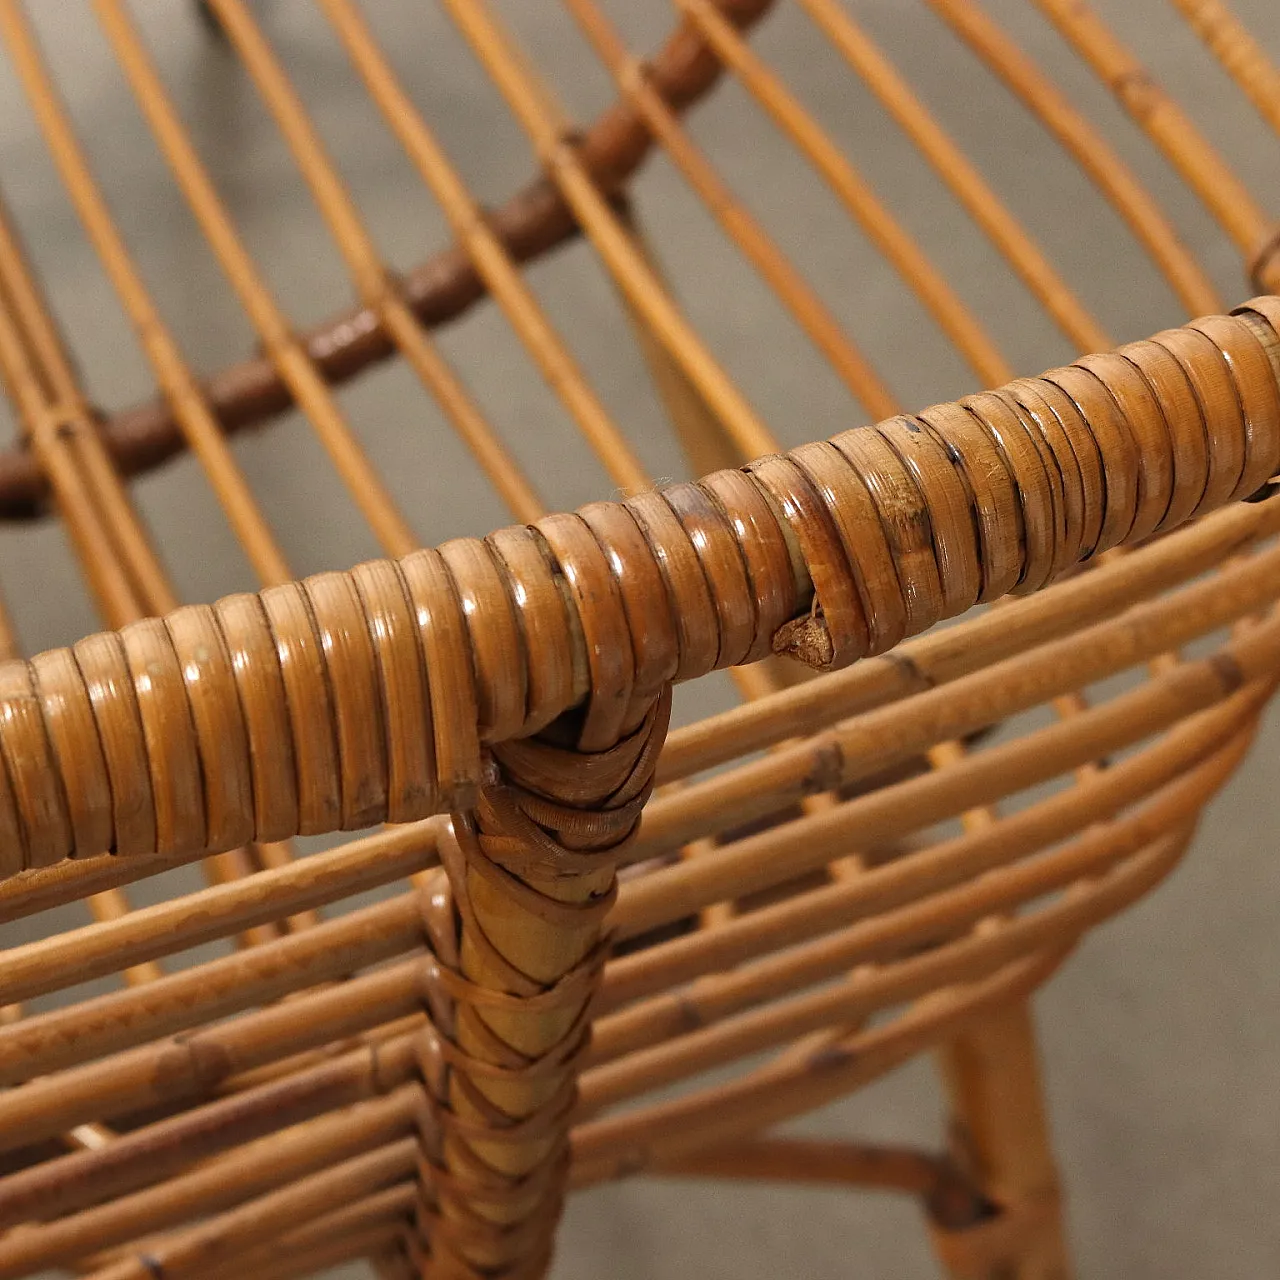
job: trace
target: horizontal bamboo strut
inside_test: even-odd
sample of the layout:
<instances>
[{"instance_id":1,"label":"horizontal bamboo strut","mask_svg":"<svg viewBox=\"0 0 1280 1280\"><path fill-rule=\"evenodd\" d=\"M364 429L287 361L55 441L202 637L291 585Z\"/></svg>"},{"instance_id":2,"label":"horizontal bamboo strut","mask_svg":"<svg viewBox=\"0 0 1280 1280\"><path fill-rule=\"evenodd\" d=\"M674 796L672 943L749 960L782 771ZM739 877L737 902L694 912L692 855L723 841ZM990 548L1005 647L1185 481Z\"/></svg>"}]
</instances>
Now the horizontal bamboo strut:
<instances>
[{"instance_id":1,"label":"horizontal bamboo strut","mask_svg":"<svg viewBox=\"0 0 1280 1280\"><path fill-rule=\"evenodd\" d=\"M1257 492L1280 466L1280 301L1263 297L1238 310L1003 388L682 485L442 547L172 613L5 669L0 744L7 767L0 804L5 876L112 847L120 856L188 853L472 807L485 772L483 745L534 733L590 694L583 733L600 745L614 741L668 679L686 679L778 651L825 670L880 652L979 601L1036 589L1076 562Z\"/></svg>"}]
</instances>

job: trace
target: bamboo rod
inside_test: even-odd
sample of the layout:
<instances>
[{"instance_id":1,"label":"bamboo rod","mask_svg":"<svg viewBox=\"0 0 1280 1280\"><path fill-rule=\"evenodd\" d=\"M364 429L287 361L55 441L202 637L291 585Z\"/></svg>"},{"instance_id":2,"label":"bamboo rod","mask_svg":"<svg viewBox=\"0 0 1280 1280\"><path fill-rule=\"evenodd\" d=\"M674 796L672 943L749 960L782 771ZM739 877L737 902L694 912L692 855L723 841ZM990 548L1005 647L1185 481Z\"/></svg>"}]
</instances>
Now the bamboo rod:
<instances>
[{"instance_id":1,"label":"bamboo rod","mask_svg":"<svg viewBox=\"0 0 1280 1280\"><path fill-rule=\"evenodd\" d=\"M516 460L488 422L462 382L416 320L377 253L355 205L341 181L298 96L248 9L237 0L208 0L273 117L364 302L377 317L409 367L431 393L496 490L518 521L533 521L546 509Z\"/></svg>"},{"instance_id":2,"label":"bamboo rod","mask_svg":"<svg viewBox=\"0 0 1280 1280\"><path fill-rule=\"evenodd\" d=\"M329 986L297 992L294 996L233 1019L101 1057L26 1082L20 1088L0 1094L0 1149L34 1145L61 1131L94 1118L108 1119L138 1113L164 1104L205 1100L266 1082L257 1074L262 1067L278 1067L273 1079L305 1067L298 1055L322 1046L330 1057L353 1047L348 1037L395 1028L398 1021L421 1013L422 961L414 958Z\"/></svg>"},{"instance_id":3,"label":"bamboo rod","mask_svg":"<svg viewBox=\"0 0 1280 1280\"><path fill-rule=\"evenodd\" d=\"M437 865L436 840L444 820L432 818L420 827L392 828L378 838L350 842L300 861L134 911L127 916L55 935L0 952L0 1003L28 999L117 971L128 966L176 952L404 878Z\"/></svg>"},{"instance_id":4,"label":"bamboo rod","mask_svg":"<svg viewBox=\"0 0 1280 1280\"><path fill-rule=\"evenodd\" d=\"M0 1239L0 1277L20 1277L47 1267L72 1264L75 1260L150 1233L231 1208L336 1163L381 1147L403 1136L412 1126L421 1098L420 1086L409 1082L381 1097L354 1105L249 1142L164 1181L46 1222L16 1228Z\"/></svg>"},{"instance_id":5,"label":"bamboo rod","mask_svg":"<svg viewBox=\"0 0 1280 1280\"><path fill-rule=\"evenodd\" d=\"M743 823L781 810L806 794L852 782L900 761L916 757L939 742L959 738L1131 666L1265 607L1280 585L1280 548L1261 553L1246 565L1230 568L1173 596L1140 605L1115 618L980 669L949 684L885 708L864 712L796 745L655 799L630 854L637 861L719 829L728 821ZM1134 709L1186 686L1186 696L1195 701L1189 687L1203 679L1220 688L1218 677L1205 660L1154 678L1147 688L1090 714L1105 718L1116 714L1115 707ZM1247 646L1259 676L1269 660L1263 653L1277 624L1273 619L1262 636L1234 640L1220 652L1231 655L1236 644Z\"/></svg>"},{"instance_id":6,"label":"bamboo rod","mask_svg":"<svg viewBox=\"0 0 1280 1280\"><path fill-rule=\"evenodd\" d=\"M981 948L1006 958L1020 929L1038 944L1054 907L1040 908L983 932L974 928L993 912L1008 911L1036 896L1058 890L1086 876L1103 877L1113 865L1152 845L1138 845L1138 835L1152 836L1135 823L1123 827L1123 842L1109 831L1012 870L985 885L953 890L851 929L846 934L758 964L748 971L707 980L686 996L683 1022L649 1019L632 1033L625 1057L587 1069L582 1078L580 1116L589 1117L604 1108L823 1028L858 1022L905 998L920 997L944 981L938 977L964 950L971 935L973 957L958 963L980 967L990 961ZM786 995L797 988L833 977L857 964L869 965L841 982L803 995ZM1220 785L1228 768L1239 761L1246 741L1217 764L1215 783ZM916 959L921 949L958 934L962 940L926 949L927 960ZM1184 811L1203 798L1177 796ZM1183 819L1182 826L1188 837L1195 824Z\"/></svg>"},{"instance_id":7,"label":"bamboo rod","mask_svg":"<svg viewBox=\"0 0 1280 1280\"><path fill-rule=\"evenodd\" d=\"M1009 380L1013 372L982 325L903 227L892 217L863 178L762 59L751 50L711 0L674 0L679 10L694 21L716 51L824 179L869 238L914 291L984 386L997 386Z\"/></svg>"},{"instance_id":8,"label":"bamboo rod","mask_svg":"<svg viewBox=\"0 0 1280 1280\"><path fill-rule=\"evenodd\" d=\"M825 980L859 964L893 958L919 944L971 925L990 912L1010 909L1047 893L1095 865L1104 868L1154 838L1152 829L1188 820L1221 785L1249 738L1239 724L1260 705L1242 704L1189 759L1175 757L1156 772L1144 759L1115 784L1105 781L1115 801L1074 811L1056 798L1037 805L1028 818L1021 813L998 820L896 863L866 870L853 879L819 889L722 927L721 935L696 946L694 936L619 960L606 981L603 996L619 1005L648 993L663 992L597 1018L589 1062L603 1064L708 1025L781 992ZM1124 796L1142 771L1156 774L1151 789ZM971 856L1012 844L1018 858ZM1118 802L1144 801L1135 812L1115 817ZM1054 849L1064 830L1085 832ZM686 980L696 975L695 985L673 991L674 979Z\"/></svg>"},{"instance_id":9,"label":"bamboo rod","mask_svg":"<svg viewBox=\"0 0 1280 1280\"><path fill-rule=\"evenodd\" d=\"M95 0L94 10L142 110L192 212L285 383L306 414L362 514L383 545L394 554L406 554L418 542L341 414L327 387L262 280L177 115L160 78L124 10L109 0Z\"/></svg>"},{"instance_id":10,"label":"bamboo rod","mask_svg":"<svg viewBox=\"0 0 1280 1280\"><path fill-rule=\"evenodd\" d=\"M246 1275L245 1280L303 1280L359 1258L399 1244L402 1240L404 1228L396 1222L370 1227L347 1236L339 1236L291 1254L260 1263Z\"/></svg>"},{"instance_id":11,"label":"bamboo rod","mask_svg":"<svg viewBox=\"0 0 1280 1280\"><path fill-rule=\"evenodd\" d=\"M1280 134L1280 70L1268 57L1262 46L1223 0L1170 0L1248 98L1254 107L1273 130Z\"/></svg>"},{"instance_id":12,"label":"bamboo rod","mask_svg":"<svg viewBox=\"0 0 1280 1280\"><path fill-rule=\"evenodd\" d=\"M33 39L20 22L9 20L4 27L27 95L70 199L127 314L186 441L202 465L234 531L265 586L287 581L293 576L191 372L149 294L102 195L64 109L38 58Z\"/></svg>"},{"instance_id":13,"label":"bamboo rod","mask_svg":"<svg viewBox=\"0 0 1280 1280\"><path fill-rule=\"evenodd\" d=\"M946 21L1066 150L1126 223L1179 297L1189 314L1207 314L1221 309L1221 301L1208 276L1178 236L1156 201L1102 136L974 0L927 0L931 7Z\"/></svg>"},{"instance_id":14,"label":"bamboo rod","mask_svg":"<svg viewBox=\"0 0 1280 1280\"><path fill-rule=\"evenodd\" d=\"M488 8L476 0L446 0L446 7L506 99L562 195L621 288L625 290L733 436L745 456L753 458L777 451L778 443L707 349L636 251L623 226L585 168L566 125L550 107L544 93L530 75L510 38L502 32Z\"/></svg>"},{"instance_id":15,"label":"bamboo rod","mask_svg":"<svg viewBox=\"0 0 1280 1280\"><path fill-rule=\"evenodd\" d=\"M835 1081L851 1073L861 1082L874 1076L862 1074L875 1056L859 1043L895 1048L889 1066L908 1056L894 1040L908 1040L913 1053L926 1046L916 1012L909 1012L801 1063L769 1064L732 1083L603 1120L590 1121L575 1131L575 1152L586 1162L602 1148L621 1148L616 1175L645 1167L657 1155L662 1158L764 1128L796 1114L788 1104L789 1084L797 1082L808 1109L845 1091ZM1054 904L1031 915L1003 922L901 963L883 977L869 974L863 982L879 989L871 1003L879 1007L933 991L924 1004L956 998L943 988L954 982L995 981L1011 967L1046 964L1051 970L1082 931L1126 906L1168 874L1184 852L1194 825L1164 837L1099 880L1081 883ZM859 1003L852 998L836 1015L842 1022ZM792 1002L794 1009L783 1008L783 1017L799 1011L801 1002ZM590 1073L584 1080L584 1099L589 1098ZM643 1156L636 1147L642 1138L646 1144Z\"/></svg>"},{"instance_id":16,"label":"bamboo rod","mask_svg":"<svg viewBox=\"0 0 1280 1280\"><path fill-rule=\"evenodd\" d=\"M118 991L30 1017L20 1024L0 1029L0 1081L12 1083L125 1048L285 996L291 992L352 974L367 966L420 947L423 940L423 926L416 896L408 894L241 952L214 960L196 968L169 974L143 988Z\"/></svg>"},{"instance_id":17,"label":"bamboo rod","mask_svg":"<svg viewBox=\"0 0 1280 1280\"><path fill-rule=\"evenodd\" d=\"M294 1223L334 1211L353 1198L357 1200L404 1179L414 1171L418 1142L409 1136L376 1150L354 1157L307 1176L215 1216L199 1225L150 1245L146 1253L91 1272L89 1280L153 1280L157 1270L174 1280L223 1275L227 1257L261 1244Z\"/></svg>"},{"instance_id":18,"label":"bamboo rod","mask_svg":"<svg viewBox=\"0 0 1280 1280\"><path fill-rule=\"evenodd\" d=\"M631 55L615 27L594 0L567 0L567 6L609 71L615 83L717 222L769 285L868 414L877 419L899 411L894 397L832 314L761 225L732 192L702 151L693 143L678 116L655 87L644 63Z\"/></svg>"},{"instance_id":19,"label":"bamboo rod","mask_svg":"<svg viewBox=\"0 0 1280 1280\"><path fill-rule=\"evenodd\" d=\"M694 1152L645 1170L650 1176L677 1177L708 1177L732 1180L758 1180L840 1186L897 1191L927 1197L947 1174L946 1161L932 1153L908 1148L815 1139L763 1137L733 1141L722 1146Z\"/></svg>"},{"instance_id":20,"label":"bamboo rod","mask_svg":"<svg viewBox=\"0 0 1280 1280\"><path fill-rule=\"evenodd\" d=\"M729 893L748 893L777 882L781 862L788 878L819 867L832 855L825 837L875 841L891 839L1000 799L1145 739L1181 719L1221 701L1251 679L1267 685L1280 660L1280 627L1268 622L1265 643L1252 650L1242 673L1208 663L1189 664L1107 704L1007 744L968 757L950 766L853 800L828 814L812 815L803 841L793 841L797 824L788 824L780 838L751 836L705 854L702 858L660 870L628 884L626 898L619 908L618 931L623 938L679 917Z\"/></svg>"},{"instance_id":21,"label":"bamboo rod","mask_svg":"<svg viewBox=\"0 0 1280 1280\"><path fill-rule=\"evenodd\" d=\"M376 1192L336 1211L319 1216L302 1226L289 1231L267 1244L237 1257L236 1268L241 1274L257 1276L255 1268L279 1266L280 1261L350 1237L361 1238L375 1228L395 1222L406 1228L417 1198L416 1188L409 1182L401 1182L382 1191ZM410 1274L398 1269L385 1275L390 1280L393 1274L400 1280L415 1280Z\"/></svg>"},{"instance_id":22,"label":"bamboo rod","mask_svg":"<svg viewBox=\"0 0 1280 1280\"><path fill-rule=\"evenodd\" d=\"M165 1179L217 1154L323 1114L387 1092L410 1080L415 1069L411 1037L358 1049L308 1071L193 1108L121 1135L106 1147L64 1155L11 1174L0 1183L0 1223L9 1226L33 1220L49 1220Z\"/></svg>"},{"instance_id":23,"label":"bamboo rod","mask_svg":"<svg viewBox=\"0 0 1280 1280\"><path fill-rule=\"evenodd\" d=\"M651 482L631 447L598 398L518 270L513 258L482 214L481 209L395 76L352 0L323 0L324 10L379 110L450 222L456 241L464 248L480 279L503 311L550 386L560 398L614 481L625 492L644 491Z\"/></svg>"},{"instance_id":24,"label":"bamboo rod","mask_svg":"<svg viewBox=\"0 0 1280 1280\"><path fill-rule=\"evenodd\" d=\"M517 264L553 251L578 233L577 225L559 194L546 179L538 178L520 189L487 217ZM456 243L439 251L404 276L404 290L420 322L431 329L455 320L486 294L465 251ZM204 383L205 392L225 432L240 430L286 410L293 400L268 357L257 357L224 368ZM353 307L302 334L303 345L327 380L341 383L392 352L392 343L365 308ZM626 103L617 103L595 120L582 136L582 153L593 178L612 202L649 153L652 140ZM180 451L184 441L163 398L113 415L103 426L104 441L126 475L148 470ZM696 103L719 79L723 69L687 22L678 26L652 60L653 73L666 98L683 110ZM23 452L0 453L0 514L9 518L30 518L44 512L41 479ZM732 19L745 28L770 8L770 0L732 0Z\"/></svg>"},{"instance_id":25,"label":"bamboo rod","mask_svg":"<svg viewBox=\"0 0 1280 1280\"><path fill-rule=\"evenodd\" d=\"M0 925L72 903L101 892L122 887L142 879L201 860L205 855L201 849L180 854L155 854L124 858L109 854L67 860L45 867L24 869L7 878L0 879Z\"/></svg>"},{"instance_id":26,"label":"bamboo rod","mask_svg":"<svg viewBox=\"0 0 1280 1280\"><path fill-rule=\"evenodd\" d=\"M1114 344L1038 246L960 148L934 118L889 59L836 0L800 0L803 8L919 149L926 160L1042 305L1064 335L1082 352L1108 350Z\"/></svg>"},{"instance_id":27,"label":"bamboo rod","mask_svg":"<svg viewBox=\"0 0 1280 1280\"><path fill-rule=\"evenodd\" d=\"M591 1122L575 1130L572 1184L579 1188L645 1171L649 1166L760 1131L829 1102L878 1077L960 1027L984 1010L1035 987L1056 969L1062 954L1050 953L1012 964L968 990L940 992L890 1024L864 1033L818 1057L780 1069L759 1070L719 1088L700 1091L674 1101Z\"/></svg>"},{"instance_id":28,"label":"bamboo rod","mask_svg":"<svg viewBox=\"0 0 1280 1280\"><path fill-rule=\"evenodd\" d=\"M1035 0L1038 7L1112 92L1134 121L1140 126L1245 255L1253 256L1274 235L1274 227L1248 190L1183 110L1158 84L1083 0ZM1280 288L1280 273L1268 271L1264 289Z\"/></svg>"}]
</instances>

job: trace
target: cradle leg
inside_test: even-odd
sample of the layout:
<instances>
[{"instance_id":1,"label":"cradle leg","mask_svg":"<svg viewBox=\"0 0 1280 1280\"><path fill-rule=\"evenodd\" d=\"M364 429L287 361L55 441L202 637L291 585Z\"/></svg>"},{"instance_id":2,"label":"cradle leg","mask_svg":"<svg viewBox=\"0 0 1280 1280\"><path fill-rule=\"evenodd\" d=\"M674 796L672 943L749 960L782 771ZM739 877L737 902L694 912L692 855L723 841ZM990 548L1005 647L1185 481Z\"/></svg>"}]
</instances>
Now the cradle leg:
<instances>
[{"instance_id":1,"label":"cradle leg","mask_svg":"<svg viewBox=\"0 0 1280 1280\"><path fill-rule=\"evenodd\" d=\"M956 1161L970 1172L993 1204L993 1216L974 1226L955 1231L935 1222L933 1240L944 1272L953 1280L1068 1280L1071 1273L1064 1230L1059 1179L1050 1139L1032 1012L1026 1000L993 1013L940 1050L940 1067L950 1100Z\"/></svg>"},{"instance_id":2,"label":"cradle leg","mask_svg":"<svg viewBox=\"0 0 1280 1280\"><path fill-rule=\"evenodd\" d=\"M670 696L665 694L620 741L601 751L570 747L555 725L543 736L494 747L495 776L484 788L476 814L454 814L451 833L441 839L441 857L446 875L428 883L424 910L434 958L423 984L432 1017L418 1049L429 1109L424 1124L416 1253L421 1273L435 1280L538 1280L548 1268L568 1175L568 1136L580 1056L587 1043L588 1009L602 968L602 923L612 901L617 864L651 787L656 753L665 733Z\"/></svg>"}]
</instances>

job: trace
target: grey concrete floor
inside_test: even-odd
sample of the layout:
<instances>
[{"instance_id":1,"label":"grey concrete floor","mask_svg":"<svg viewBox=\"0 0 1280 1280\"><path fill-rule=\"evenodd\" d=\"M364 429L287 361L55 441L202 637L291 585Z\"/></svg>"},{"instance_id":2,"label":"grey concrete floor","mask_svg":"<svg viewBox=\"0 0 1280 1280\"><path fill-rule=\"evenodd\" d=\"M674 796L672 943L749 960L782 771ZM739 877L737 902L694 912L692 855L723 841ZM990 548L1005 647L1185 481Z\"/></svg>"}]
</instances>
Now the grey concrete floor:
<instances>
[{"instance_id":1,"label":"grey concrete floor","mask_svg":"<svg viewBox=\"0 0 1280 1280\"><path fill-rule=\"evenodd\" d=\"M1256 1280L1280 1274L1280 998L1280 811L1275 794L1280 735L1272 718L1247 764L1206 816L1193 856L1151 899L1091 937L1039 1000L1052 1113L1069 1198L1072 1247L1082 1276L1100 1280ZM567 1213L556 1277L646 1280L675 1276L911 1279L935 1274L912 1206L883 1198L639 1181L576 1197ZM876 35L1119 341L1181 320L1180 307L1116 219L1072 165L917 0L858 0L849 7ZM733 83L696 114L692 129L909 406L971 391L974 381L891 272ZM197 367L210 369L245 352L253 337L158 160L86 7L63 0L32 9L113 207L171 324ZM351 297L340 263L244 73L176 0L134 6L172 89L248 242L294 319L308 324ZM1021 372L1035 372L1071 353L928 169L792 5L782 4L756 41L933 255ZM777 433L789 444L843 430L861 417L776 303L734 255L665 161L653 162L638 189L642 212L694 320ZM148 393L146 368L58 184L6 62L0 67L0 184L45 278L95 400L115 406ZM382 128L316 10L301 0L266 0L256 5L391 262L404 267L445 242L445 224ZM368 9L410 91L481 196L496 202L532 170L530 150L443 15L405 0L371 0ZM405 369L389 365L341 392L340 400L425 542L488 531L506 517ZM440 341L555 507L610 492L494 309L482 307ZM530 278L611 409L629 426L655 477L684 472L606 278L581 246L533 269ZM1280 147L1164 0L1097 0L1100 8L1273 210L1280 207ZM378 551L296 414L234 446L298 573L347 565ZM1165 164L1029 4L994 0L989 6L1097 124L1159 198L1231 303L1248 295L1236 253ZM136 493L185 598L203 599L252 585L248 567L189 458L137 484ZM97 625L59 530L51 526L0 529L0 580L28 650L69 642ZM928 1063L918 1063L801 1125L802 1129L931 1142L939 1134L939 1108ZM507 0L502 9L580 120L609 100L608 85L558 6ZM613 2L613 15L643 49L672 21L668 4ZM1273 57L1280 58L1276 0L1236 0ZM702 714L727 702L723 682L682 693L680 715Z\"/></svg>"}]
</instances>

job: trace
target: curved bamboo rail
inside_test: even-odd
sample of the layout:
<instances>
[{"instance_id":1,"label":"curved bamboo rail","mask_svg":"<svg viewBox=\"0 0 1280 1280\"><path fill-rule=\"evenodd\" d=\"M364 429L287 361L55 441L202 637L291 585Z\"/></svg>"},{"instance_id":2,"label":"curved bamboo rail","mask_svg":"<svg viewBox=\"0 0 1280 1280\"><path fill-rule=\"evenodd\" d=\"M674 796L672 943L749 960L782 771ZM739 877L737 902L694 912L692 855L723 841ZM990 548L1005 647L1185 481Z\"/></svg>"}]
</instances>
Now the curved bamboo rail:
<instances>
[{"instance_id":1,"label":"curved bamboo rail","mask_svg":"<svg viewBox=\"0 0 1280 1280\"><path fill-rule=\"evenodd\" d=\"M766 459L707 479L468 540L175 613L1 669L0 747L8 768L0 808L6 875L111 848L119 855L184 854L472 807L484 774L482 743L500 743L535 732L585 699L582 745L612 743L668 679L689 679L777 651L825 670L880 652L981 600L1038 588L1068 565L1168 527L1171 510L1185 518L1258 492L1280 466L1280 302L1266 298L1120 352ZM1092 454L1108 483L1085 486L1078 459ZM785 755L760 764L767 773L781 769Z\"/></svg>"}]
</instances>

